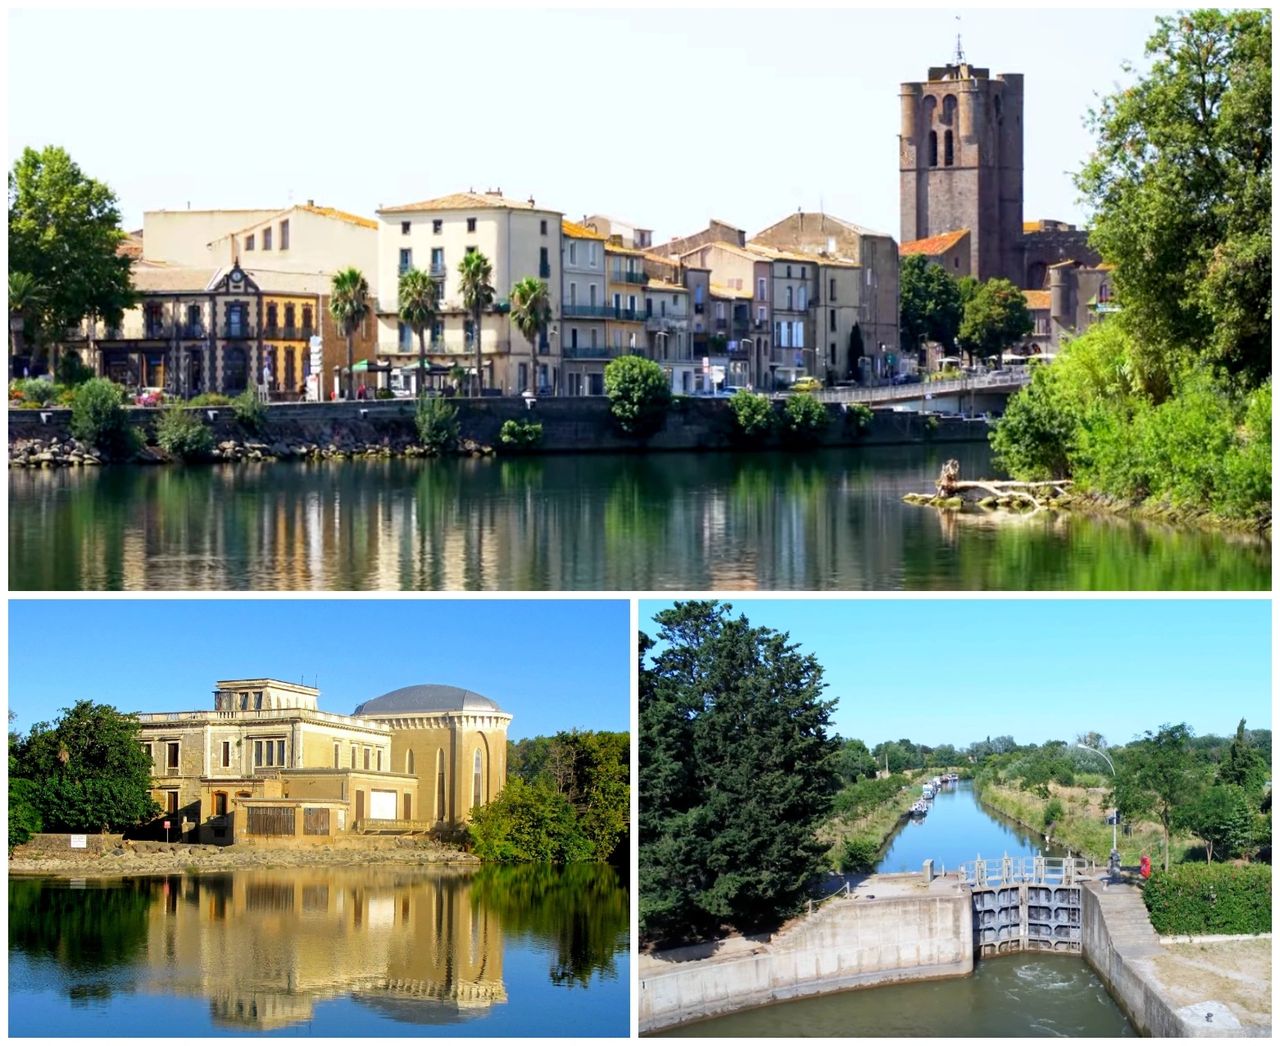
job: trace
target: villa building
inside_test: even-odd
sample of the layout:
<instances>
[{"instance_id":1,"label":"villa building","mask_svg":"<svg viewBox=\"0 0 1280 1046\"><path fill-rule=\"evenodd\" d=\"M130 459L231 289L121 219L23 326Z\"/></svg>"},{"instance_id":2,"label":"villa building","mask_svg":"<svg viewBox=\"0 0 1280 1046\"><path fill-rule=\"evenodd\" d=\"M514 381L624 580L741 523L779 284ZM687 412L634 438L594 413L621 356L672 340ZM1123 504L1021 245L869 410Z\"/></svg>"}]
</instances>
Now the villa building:
<instances>
[{"instance_id":1,"label":"villa building","mask_svg":"<svg viewBox=\"0 0 1280 1046\"><path fill-rule=\"evenodd\" d=\"M218 844L270 837L270 841L325 842L352 832L429 831L459 826L500 792L506 780L506 731L512 717L489 699L457 687L429 685L404 688L360 704L352 716L320 711L318 689L270 678L218 681L211 711L140 713L140 740L153 764L153 793L163 812L148 832L177 840Z\"/></svg>"},{"instance_id":2,"label":"villa building","mask_svg":"<svg viewBox=\"0 0 1280 1046\"><path fill-rule=\"evenodd\" d=\"M614 355L606 336L606 319L609 314L607 302L604 252L606 237L582 225L565 220L562 224L562 246L561 263L563 276L562 327L560 334L566 392L570 395L604 395L604 368Z\"/></svg>"},{"instance_id":3,"label":"villa building","mask_svg":"<svg viewBox=\"0 0 1280 1046\"><path fill-rule=\"evenodd\" d=\"M556 389L561 381L562 354L549 330L537 349L538 367L532 383L528 371L532 347L509 321L511 287L526 277L540 278L548 285L555 327L562 323L562 213L537 206L532 197L525 202L504 198L499 189L482 193L466 192L379 209L377 284L381 290L378 306L378 355L383 364L409 365L417 362L417 348L399 320L398 283L400 275L412 267L429 272L438 282L438 322L428 341L427 354L432 365L475 371L476 348L472 317L464 306L459 265L471 250L481 252L491 263L494 303L482 316L480 335L484 387L514 396L527 388Z\"/></svg>"}]
</instances>

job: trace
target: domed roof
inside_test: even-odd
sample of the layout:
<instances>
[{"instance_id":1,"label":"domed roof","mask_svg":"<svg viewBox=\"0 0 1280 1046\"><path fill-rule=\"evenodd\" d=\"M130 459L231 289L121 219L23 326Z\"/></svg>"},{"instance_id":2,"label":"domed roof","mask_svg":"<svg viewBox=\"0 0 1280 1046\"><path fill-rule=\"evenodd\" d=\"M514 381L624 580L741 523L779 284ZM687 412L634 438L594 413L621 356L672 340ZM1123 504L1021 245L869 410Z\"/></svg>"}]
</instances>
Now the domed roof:
<instances>
[{"instance_id":1,"label":"domed roof","mask_svg":"<svg viewBox=\"0 0 1280 1046\"><path fill-rule=\"evenodd\" d=\"M401 688L365 702L355 709L354 716L371 715L461 711L491 712L501 710L493 700L468 690L453 686L433 684L424 684Z\"/></svg>"}]
</instances>

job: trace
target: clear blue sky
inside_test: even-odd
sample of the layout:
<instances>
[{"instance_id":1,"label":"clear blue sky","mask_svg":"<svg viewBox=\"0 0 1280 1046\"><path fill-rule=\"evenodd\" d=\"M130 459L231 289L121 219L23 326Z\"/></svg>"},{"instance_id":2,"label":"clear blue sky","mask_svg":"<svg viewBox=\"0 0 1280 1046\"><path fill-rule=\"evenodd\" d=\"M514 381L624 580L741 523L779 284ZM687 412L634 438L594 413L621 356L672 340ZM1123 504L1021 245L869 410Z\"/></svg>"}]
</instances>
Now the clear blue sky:
<instances>
[{"instance_id":1,"label":"clear blue sky","mask_svg":"<svg viewBox=\"0 0 1280 1046\"><path fill-rule=\"evenodd\" d=\"M1270 600L1112 600L732 600L735 612L745 614L752 624L786 632L824 666L828 699L839 699L832 721L839 734L874 743L904 737L933 746L1009 734L1021 743L1066 740L1093 729L1117 745L1164 723L1188 722L1197 734L1233 732L1241 716L1254 728L1271 728L1271 609ZM653 613L670 603L640 602L640 629L656 637Z\"/></svg>"},{"instance_id":2,"label":"clear blue sky","mask_svg":"<svg viewBox=\"0 0 1280 1046\"><path fill-rule=\"evenodd\" d=\"M634 655L626 600L343 600L11 600L9 604L9 706L18 716L15 726L22 731L84 697L129 711L173 711L211 708L215 680L240 677L273 677L310 684L318 677L321 710L349 714L361 702L403 686L425 683L457 685L490 697L512 715L511 739L573 729L629 730L630 721L630 667Z\"/></svg>"},{"instance_id":3,"label":"clear blue sky","mask_svg":"<svg viewBox=\"0 0 1280 1046\"><path fill-rule=\"evenodd\" d=\"M86 171L117 190L127 228L140 227L143 209L274 206L308 199L360 213L474 187L537 200L574 218L600 211L654 228L659 241L700 228L711 215L755 232L801 207L826 212L898 236L898 87L955 54L956 9L833 10L627 9L559 11L432 10L237 10L219 5L208 11L23 10L9 14L9 163L24 146L63 145ZM1026 74L1026 217L1084 221L1070 178L1092 146L1081 120L1099 95L1130 81L1120 69L1126 59L1144 66L1143 47L1160 9L999 9L960 11L965 54L974 65Z\"/></svg>"}]
</instances>

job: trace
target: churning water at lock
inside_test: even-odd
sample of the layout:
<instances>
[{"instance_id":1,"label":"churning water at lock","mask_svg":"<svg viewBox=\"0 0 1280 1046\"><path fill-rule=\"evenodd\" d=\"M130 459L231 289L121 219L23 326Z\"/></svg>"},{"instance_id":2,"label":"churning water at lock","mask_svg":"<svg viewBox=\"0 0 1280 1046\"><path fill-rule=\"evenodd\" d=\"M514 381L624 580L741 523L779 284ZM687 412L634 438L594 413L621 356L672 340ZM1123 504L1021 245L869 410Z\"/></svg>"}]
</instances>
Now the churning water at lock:
<instances>
[{"instance_id":1,"label":"churning water at lock","mask_svg":"<svg viewBox=\"0 0 1280 1046\"><path fill-rule=\"evenodd\" d=\"M978 961L971 976L842 992L749 1010L671 1030L672 1036L913 1037L1044 1036L1113 1037L1137 1034L1096 975L1080 956L1057 954L1018 954ZM984 809L977 801L969 782L945 787L924 819L909 821L897 830L876 869L880 872L920 871L925 858L949 869L974 858L1031 855L1061 856L1062 851L1043 847L1043 840L1019 825Z\"/></svg>"}]
</instances>

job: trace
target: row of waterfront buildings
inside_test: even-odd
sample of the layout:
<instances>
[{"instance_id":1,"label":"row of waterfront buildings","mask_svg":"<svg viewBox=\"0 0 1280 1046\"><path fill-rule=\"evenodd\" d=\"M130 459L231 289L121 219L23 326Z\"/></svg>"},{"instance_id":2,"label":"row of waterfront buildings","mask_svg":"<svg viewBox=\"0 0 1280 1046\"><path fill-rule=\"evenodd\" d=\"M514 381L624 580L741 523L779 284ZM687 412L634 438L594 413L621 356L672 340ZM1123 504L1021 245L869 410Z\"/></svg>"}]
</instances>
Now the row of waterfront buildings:
<instances>
[{"instance_id":1,"label":"row of waterfront buildings","mask_svg":"<svg viewBox=\"0 0 1280 1046\"><path fill-rule=\"evenodd\" d=\"M570 221L563 212L493 190L471 191L381 208L372 219L308 203L275 210L150 211L127 244L141 301L116 328L88 322L70 340L96 370L126 384L169 389L184 394L261 387L274 398L330 398L346 362L345 341L328 314L328 295L333 272L358 267L370 283L373 311L356 336L356 385L386 387L417 362L417 338L399 319L398 278L409 267L427 271L438 285L438 319L427 336L431 386L443 387L474 366L479 337L484 386L507 393L600 394L606 363L622 355L645 355L661 364L678 394L727 385L775 388L810 374L827 383L878 383L919 365L914 346L899 345L899 258L921 253L956 276L1005 277L1025 288L1035 327L1024 348L1046 352L1111 308L1110 277L1082 231L1057 221L1022 221L1022 76L995 76L960 60L930 70L925 81L902 85L902 124L899 136L902 240L823 213L795 212L754 235L714 219L699 232L655 246L651 230L599 214ZM529 345L508 319L510 288L529 275L547 282L553 321L538 346ZM473 248L492 262L495 299L476 332L462 301L458 263Z\"/></svg>"}]
</instances>

